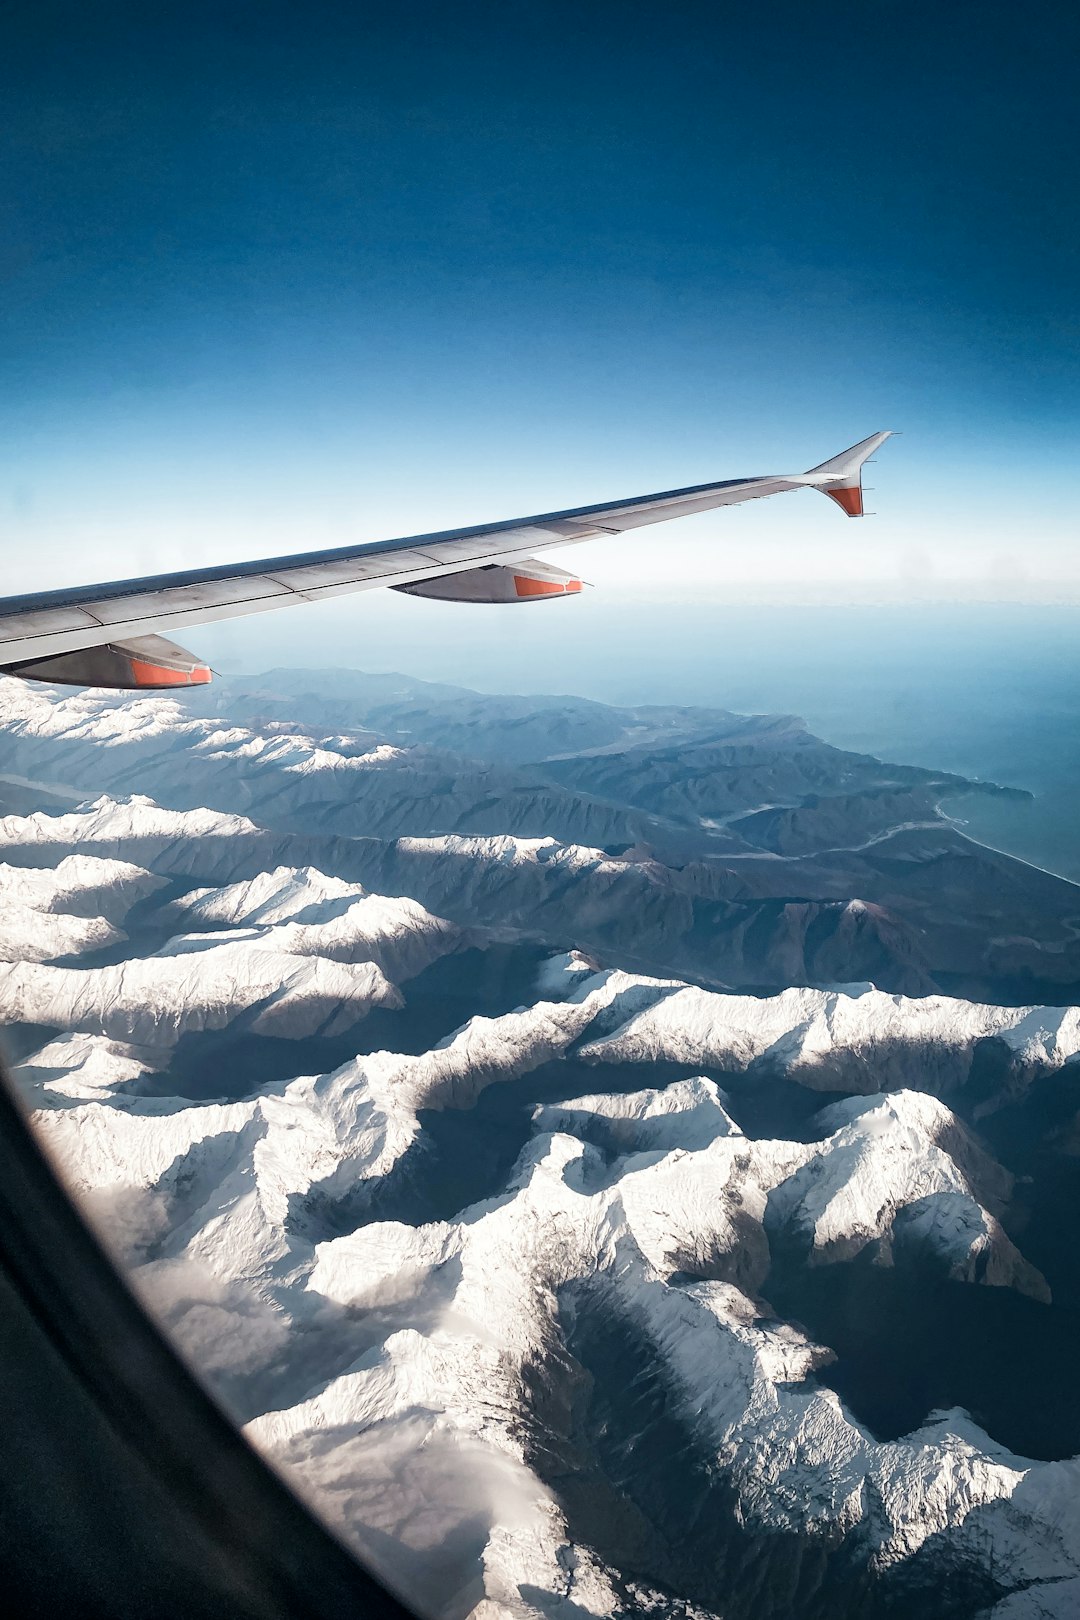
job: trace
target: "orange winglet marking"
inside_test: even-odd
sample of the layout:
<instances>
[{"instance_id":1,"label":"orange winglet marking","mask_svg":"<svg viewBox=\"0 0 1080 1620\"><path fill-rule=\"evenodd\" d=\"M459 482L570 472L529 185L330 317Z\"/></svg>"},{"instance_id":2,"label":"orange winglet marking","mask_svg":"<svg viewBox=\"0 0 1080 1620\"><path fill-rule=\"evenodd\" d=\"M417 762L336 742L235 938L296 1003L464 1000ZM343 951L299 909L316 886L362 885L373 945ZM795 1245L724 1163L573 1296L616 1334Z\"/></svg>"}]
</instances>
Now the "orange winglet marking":
<instances>
[{"instance_id":1,"label":"orange winglet marking","mask_svg":"<svg viewBox=\"0 0 1080 1620\"><path fill-rule=\"evenodd\" d=\"M208 684L211 680L211 672L208 666L195 666L189 670L182 670L159 666L142 660L131 659L132 677L138 687L157 687L186 686Z\"/></svg>"},{"instance_id":2,"label":"orange winglet marking","mask_svg":"<svg viewBox=\"0 0 1080 1620\"><path fill-rule=\"evenodd\" d=\"M851 517L859 517L863 515L863 492L860 486L846 488L828 488L824 492L839 505L846 514Z\"/></svg>"},{"instance_id":3,"label":"orange winglet marking","mask_svg":"<svg viewBox=\"0 0 1080 1620\"><path fill-rule=\"evenodd\" d=\"M518 597L540 597L566 594L575 585L580 591L580 582L556 582L515 575L515 590Z\"/></svg>"}]
</instances>

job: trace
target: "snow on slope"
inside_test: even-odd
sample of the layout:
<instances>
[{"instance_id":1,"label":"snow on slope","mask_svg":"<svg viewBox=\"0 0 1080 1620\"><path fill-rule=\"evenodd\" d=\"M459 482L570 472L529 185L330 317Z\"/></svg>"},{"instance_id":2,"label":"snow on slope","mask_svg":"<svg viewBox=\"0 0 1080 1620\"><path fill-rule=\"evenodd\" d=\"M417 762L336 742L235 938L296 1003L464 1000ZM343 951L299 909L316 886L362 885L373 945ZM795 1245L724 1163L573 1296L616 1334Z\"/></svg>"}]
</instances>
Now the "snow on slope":
<instances>
[{"instance_id":1,"label":"snow on slope","mask_svg":"<svg viewBox=\"0 0 1080 1620\"><path fill-rule=\"evenodd\" d=\"M723 1104L729 1100L714 1082L702 1076L674 1082L661 1090L649 1089L622 1095L588 1095L568 1099L562 1103L537 1106L532 1115L537 1130L580 1135L610 1150L624 1153L659 1149L703 1147L718 1134L743 1135Z\"/></svg>"},{"instance_id":2,"label":"snow on slope","mask_svg":"<svg viewBox=\"0 0 1080 1620\"><path fill-rule=\"evenodd\" d=\"M324 746L301 729L283 735L272 727L261 732L242 725L227 724L212 716L192 715L190 702L164 694L130 697L92 689L60 692L4 677L0 682L0 714L5 728L24 743L36 739L117 750L135 746L142 761L171 754L235 763L246 760L303 774L322 771L355 772L400 758L404 750L383 744L359 754L347 742L348 753Z\"/></svg>"},{"instance_id":3,"label":"snow on slope","mask_svg":"<svg viewBox=\"0 0 1080 1620\"><path fill-rule=\"evenodd\" d=\"M0 1005L6 1020L67 1028L147 1045L174 1041L191 1030L220 1029L243 1013L252 1012L251 1031L299 1039L319 1033L333 1035L351 1026L375 1006L401 1006L401 994L372 962L340 963L278 951L257 935L239 934L211 944L202 936L180 937L149 958L94 968L69 968L22 962L9 966L0 980Z\"/></svg>"},{"instance_id":4,"label":"snow on slope","mask_svg":"<svg viewBox=\"0 0 1080 1620\"><path fill-rule=\"evenodd\" d=\"M137 901L161 886L162 880L131 863L84 855L69 855L56 866L45 871L28 871L23 867L0 864L0 892L6 902L18 902L43 912L68 913L95 920L103 917L114 921L122 918Z\"/></svg>"},{"instance_id":5,"label":"snow on slope","mask_svg":"<svg viewBox=\"0 0 1080 1620\"><path fill-rule=\"evenodd\" d=\"M870 1092L907 1086L948 1096L967 1081L977 1044L991 1037L1002 1042L1011 1054L1020 1087L1035 1069L1055 1069L1080 1054L1080 1007L1002 1007L938 996L916 998L887 994L867 985L855 993L796 988L764 998L726 995L688 986L643 1011L616 1032L589 1045L581 1054L586 1062L649 1062L664 1060L741 1072L765 1064L814 1089Z\"/></svg>"},{"instance_id":6,"label":"snow on slope","mask_svg":"<svg viewBox=\"0 0 1080 1620\"><path fill-rule=\"evenodd\" d=\"M887 1257L898 1240L910 1250L927 1249L941 1257L951 1276L1009 1286L1049 1303L1050 1293L1042 1276L1022 1258L990 1210L1002 1210L1012 1190L1012 1180L940 1101L921 1093L905 1091L874 1099L852 1099L823 1110L817 1123L831 1132L819 1153L775 1191L766 1220L770 1234L782 1235L805 1248L810 1265L850 1259L869 1243L886 1243L881 1253Z\"/></svg>"},{"instance_id":7,"label":"snow on slope","mask_svg":"<svg viewBox=\"0 0 1080 1620\"><path fill-rule=\"evenodd\" d=\"M149 1075L167 1067L170 1047L142 1047L93 1034L75 1033L59 1036L40 1047L18 1067L18 1076L24 1092L34 1107L62 1106L71 1101L104 1099L114 1095L118 1088L133 1091Z\"/></svg>"},{"instance_id":8,"label":"snow on slope","mask_svg":"<svg viewBox=\"0 0 1080 1620\"><path fill-rule=\"evenodd\" d=\"M645 836L651 818L635 811L490 762L436 752L429 746L396 747L363 733L312 732L302 720L257 718L251 724L190 712L218 700L218 694L129 698L91 692L72 694L18 691L18 683L0 675L0 724L15 768L28 777L63 778L67 787L91 797L104 791L150 791L163 802L183 808L202 803L230 810L246 809L269 826L391 838L405 832L452 831L557 833L570 843L629 843Z\"/></svg>"},{"instance_id":9,"label":"snow on slope","mask_svg":"<svg viewBox=\"0 0 1080 1620\"><path fill-rule=\"evenodd\" d=\"M655 1608L583 1544L541 1465L567 1438L544 1427L576 1398L564 1378L574 1320L620 1320L642 1341L705 1460L736 1487L743 1523L762 1532L851 1539L851 1558L896 1568L933 1539L978 1566L992 1537L1001 1584L1019 1589L1008 1620L1080 1581L1077 1465L1031 1463L998 1446L962 1411L932 1415L917 1433L879 1444L812 1375L831 1354L773 1316L765 1295L771 1252L786 1245L819 1267L859 1254L1046 1299L1046 1286L999 1225L1011 1181L942 1103L968 1080L982 1040L999 1040L1011 1056L1015 1092L1078 1054L1078 1009L998 1008L948 999L798 990L763 999L708 993L674 981L601 971L576 953L547 965L538 1002L495 1018L476 1017L427 1053L368 1053L330 1074L264 1086L236 1101L193 1105L164 1093L172 1047L182 1033L234 1024L290 1038L345 1030L371 1007L401 1005L396 983L457 942L457 931L412 901L381 897L317 868L282 865L228 883L242 865L233 854L207 859L206 845L257 852L268 835L243 815L165 810L139 796L62 815L3 819L0 840L19 850L2 883L17 964L0 973L0 1007L9 1019L65 1027L20 1070L46 1136L102 1229L130 1260L142 1294L256 1438L338 1524L428 1610L459 1617L485 1599L497 1613L602 1614ZM495 1196L432 1225L377 1219L379 1194L425 1172L423 1109L471 1109L481 1092L563 1057L594 1063L597 1087L535 1108L534 1139ZM866 1093L822 1111L813 1143L747 1139L720 1087L697 1069L784 1074L813 1090ZM117 927L160 878L121 856L215 883L161 907L158 920L183 931L152 953L102 967L46 966L19 943L34 939L49 956L121 942ZM540 838L402 840L434 857L482 857L485 874L622 872L604 852ZM686 1065L691 1077L618 1095L603 1092L605 1065L658 1061ZM168 735L159 711L135 717L151 737ZM87 710L86 731L108 745L109 724ZM304 769L289 740L274 762ZM216 752L248 742L206 734ZM537 1371L552 1400L534 1404Z\"/></svg>"},{"instance_id":10,"label":"snow on slope","mask_svg":"<svg viewBox=\"0 0 1080 1620\"><path fill-rule=\"evenodd\" d=\"M1076 1575L1080 1512L1074 1508L1047 1545L1025 1552L1026 1514L1054 1488L1061 1465L1030 1465L992 1442L961 1412L891 1444L877 1444L810 1375L829 1355L790 1326L766 1322L753 1296L769 1258L747 1237L747 1221L760 1222L771 1187L783 1185L807 1150L788 1143L749 1143L721 1132L705 1148L629 1156L604 1187L594 1188L588 1147L565 1135L541 1136L523 1156L507 1193L436 1227L376 1224L318 1246L305 1292L383 1323L383 1336L310 1398L252 1421L248 1432L369 1556L385 1557L381 1544L356 1525L371 1495L364 1474L369 1453L410 1425L416 1445L450 1435L464 1439L466 1468L486 1448L521 1469L529 1467L529 1367L564 1357L562 1300L574 1289L576 1315L591 1309L630 1321L665 1368L673 1398L716 1461L738 1484L741 1511L749 1525L813 1536L854 1529L866 1491L875 1491L884 1517L874 1558L879 1569L910 1556L930 1538L949 1531L962 1545L973 1510L994 1511L994 1531L1030 1579ZM500 1601L523 1563L521 1541L535 1554L539 1540L553 1574L567 1533L542 1490L533 1486L533 1520L490 1536L483 1553L487 1593ZM333 1438L343 1432L357 1436L344 1454ZM568 1595L588 1609L590 1598L569 1585ZM390 1528L409 1539L403 1515ZM1014 1510L1012 1498L1023 1490L1028 1502ZM685 1280L707 1270L712 1280Z\"/></svg>"},{"instance_id":11,"label":"snow on slope","mask_svg":"<svg viewBox=\"0 0 1080 1620\"><path fill-rule=\"evenodd\" d=\"M122 931L105 920L50 913L5 897L0 912L0 962L42 962L95 950L114 944L125 937Z\"/></svg>"},{"instance_id":12,"label":"snow on slope","mask_svg":"<svg viewBox=\"0 0 1080 1620\"><path fill-rule=\"evenodd\" d=\"M878 1444L811 1375L830 1353L775 1318L760 1295L770 1265L768 1226L795 1227L823 1264L872 1242L886 1264L899 1244L924 1245L969 1279L977 1246L995 1251L981 1280L1036 1292L1041 1280L1008 1243L988 1209L1007 1195L1008 1179L939 1101L909 1092L835 1105L822 1113L820 1142L748 1141L731 1119L716 1085L700 1078L620 1096L575 1096L535 1112L535 1134L499 1195L432 1225L371 1220L338 1237L326 1232L365 1219L355 1195L400 1171L420 1138L419 1109L470 1107L483 1087L509 1080L567 1050L586 1033L645 1017L683 993L671 985L616 973L569 975L571 996L475 1020L438 1047L414 1057L384 1052L359 1057L332 1074L268 1086L237 1103L193 1105L102 1083L105 1070L131 1078L132 1049L68 1036L74 1088L63 1091L64 1042L54 1041L24 1066L27 1079L50 1092L39 1118L49 1144L103 1228L134 1262L135 1284L260 1444L343 1532L429 1613L462 1615L483 1598L499 1613L616 1612L617 1578L582 1544L537 1463L551 1445L533 1398L537 1368L558 1387L570 1321L592 1312L626 1322L649 1350L704 1453L736 1484L746 1525L814 1537L858 1532L867 1491L880 1503L872 1555L880 1569L908 1558L931 1537L947 1535L974 1552L988 1522L1025 1581L1080 1577L1080 1517L1062 1483L1080 1484L1072 1464L1031 1464L996 1445L962 1412L935 1419L902 1440ZM1055 1533L1032 1540L1026 1526L1053 1501Z\"/></svg>"},{"instance_id":13,"label":"snow on slope","mask_svg":"<svg viewBox=\"0 0 1080 1620\"><path fill-rule=\"evenodd\" d=\"M173 1044L187 1032L220 1028L247 1013L252 1033L300 1037L339 1034L376 1006L401 1006L396 981L410 978L457 945L461 932L408 898L384 898L310 868L266 871L254 880L191 893L148 914L148 919L173 935L148 955L135 942L128 960L88 966L46 964L121 943L127 937L116 924L168 882L164 876L112 856L68 854L52 865L30 866L70 843L110 848L135 840L150 862L174 849L198 860L199 840L211 835L225 842L258 831L251 822L207 811L169 812L140 797L123 802L106 799L67 815L2 818L24 864L0 866L0 964L0 1019L62 1028L147 1045Z\"/></svg>"},{"instance_id":14,"label":"snow on slope","mask_svg":"<svg viewBox=\"0 0 1080 1620\"><path fill-rule=\"evenodd\" d=\"M350 883L308 866L300 869L281 867L261 872L250 880L212 889L191 891L171 909L193 923L215 924L305 922L327 920L328 915L338 915L367 893L360 884Z\"/></svg>"},{"instance_id":15,"label":"snow on slope","mask_svg":"<svg viewBox=\"0 0 1080 1620\"><path fill-rule=\"evenodd\" d=\"M115 944L126 937L118 925L133 905L162 886L162 879L128 862L72 854L47 871L29 871L22 867L0 863L0 962L42 962Z\"/></svg>"},{"instance_id":16,"label":"snow on slope","mask_svg":"<svg viewBox=\"0 0 1080 1620\"><path fill-rule=\"evenodd\" d=\"M21 850L31 848L43 854L91 845L97 852L122 843L141 841L160 852L177 845L184 846L211 835L228 838L259 834L259 828L246 817L202 808L183 812L160 807L146 795L136 794L122 800L103 795L88 804L56 817L40 811L27 816L0 816L0 843Z\"/></svg>"},{"instance_id":17,"label":"snow on slope","mask_svg":"<svg viewBox=\"0 0 1080 1620\"><path fill-rule=\"evenodd\" d=\"M990 1608L982 1611L976 1620L1073 1620L1080 1611L1080 1576L1015 1591Z\"/></svg>"},{"instance_id":18,"label":"snow on slope","mask_svg":"<svg viewBox=\"0 0 1080 1620\"><path fill-rule=\"evenodd\" d=\"M330 877L309 866L302 869L279 867L248 880L213 889L195 889L166 908L165 914L182 926L254 924L265 930L264 939L288 954L349 961L360 955L375 962L392 979L413 977L438 956L455 947L461 932L413 900L372 895L361 886Z\"/></svg>"}]
</instances>

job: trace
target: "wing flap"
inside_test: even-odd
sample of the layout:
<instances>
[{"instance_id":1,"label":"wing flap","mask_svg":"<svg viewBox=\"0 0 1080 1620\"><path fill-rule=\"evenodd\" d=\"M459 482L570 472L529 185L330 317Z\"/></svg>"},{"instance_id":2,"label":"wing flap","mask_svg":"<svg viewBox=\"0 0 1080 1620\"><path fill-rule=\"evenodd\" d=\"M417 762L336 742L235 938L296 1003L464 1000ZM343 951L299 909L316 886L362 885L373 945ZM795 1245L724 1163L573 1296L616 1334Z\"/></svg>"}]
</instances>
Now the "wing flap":
<instances>
[{"instance_id":1,"label":"wing flap","mask_svg":"<svg viewBox=\"0 0 1080 1620\"><path fill-rule=\"evenodd\" d=\"M151 636L107 643L20 664L13 671L23 678L54 683L117 689L156 690L209 684L212 673L204 661L163 637Z\"/></svg>"},{"instance_id":2,"label":"wing flap","mask_svg":"<svg viewBox=\"0 0 1080 1620\"><path fill-rule=\"evenodd\" d=\"M583 583L577 576L534 558L528 558L511 565L487 564L477 568L439 575L392 587L402 593L445 601L457 601L478 604L503 604L554 599L581 593Z\"/></svg>"}]
</instances>

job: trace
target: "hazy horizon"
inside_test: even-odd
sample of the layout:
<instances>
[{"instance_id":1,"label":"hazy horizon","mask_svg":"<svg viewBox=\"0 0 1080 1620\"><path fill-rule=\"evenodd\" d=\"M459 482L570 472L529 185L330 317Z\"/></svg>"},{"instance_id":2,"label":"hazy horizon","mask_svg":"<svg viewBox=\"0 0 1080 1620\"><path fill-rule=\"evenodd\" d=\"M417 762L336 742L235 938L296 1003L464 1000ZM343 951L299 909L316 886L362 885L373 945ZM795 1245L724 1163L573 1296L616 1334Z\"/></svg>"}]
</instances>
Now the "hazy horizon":
<instances>
[{"instance_id":1,"label":"hazy horizon","mask_svg":"<svg viewBox=\"0 0 1080 1620\"><path fill-rule=\"evenodd\" d=\"M750 713L794 713L832 744L1021 788L1037 795L1033 805L982 799L963 808L972 835L1080 882L1074 808L1080 788L1080 609L1021 606L791 607L643 604L597 591L578 601L516 611L430 603L382 591L323 606L203 627L198 644L227 681L230 673L259 673L275 667L344 667L520 695L574 695L617 704L705 705Z\"/></svg>"}]
</instances>

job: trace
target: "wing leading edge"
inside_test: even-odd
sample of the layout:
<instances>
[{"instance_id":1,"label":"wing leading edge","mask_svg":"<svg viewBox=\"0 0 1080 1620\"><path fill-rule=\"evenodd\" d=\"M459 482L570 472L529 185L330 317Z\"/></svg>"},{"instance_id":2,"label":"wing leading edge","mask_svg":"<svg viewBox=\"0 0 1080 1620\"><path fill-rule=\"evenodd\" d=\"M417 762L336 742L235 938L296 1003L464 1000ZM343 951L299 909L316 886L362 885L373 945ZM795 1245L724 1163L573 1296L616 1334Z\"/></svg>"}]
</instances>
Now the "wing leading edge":
<instances>
[{"instance_id":1,"label":"wing leading edge","mask_svg":"<svg viewBox=\"0 0 1080 1620\"><path fill-rule=\"evenodd\" d=\"M0 669L30 678L84 684L147 688L202 684L210 679L209 666L162 636L197 624L383 586L442 599L477 601L534 601L578 593L580 580L531 555L536 552L800 488L819 488L852 516L862 516L861 468L891 433L880 432L805 473L729 480L499 523L252 562L0 599Z\"/></svg>"}]
</instances>

